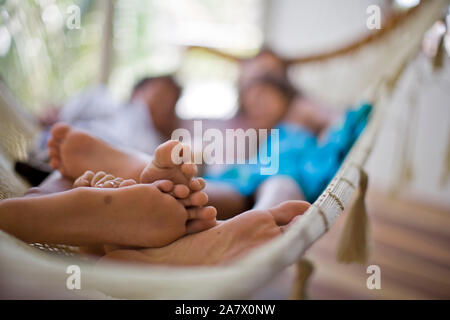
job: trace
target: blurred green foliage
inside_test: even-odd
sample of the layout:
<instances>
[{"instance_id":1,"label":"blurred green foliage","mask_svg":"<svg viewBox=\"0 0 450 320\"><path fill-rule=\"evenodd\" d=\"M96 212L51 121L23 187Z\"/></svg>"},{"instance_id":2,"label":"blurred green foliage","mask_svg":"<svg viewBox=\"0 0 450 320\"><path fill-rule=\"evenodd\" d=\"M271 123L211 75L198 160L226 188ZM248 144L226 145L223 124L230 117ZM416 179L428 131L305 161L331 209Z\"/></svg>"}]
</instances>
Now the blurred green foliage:
<instances>
[{"instance_id":1,"label":"blurred green foliage","mask_svg":"<svg viewBox=\"0 0 450 320\"><path fill-rule=\"evenodd\" d=\"M126 98L134 81L144 76L178 72L183 84L202 77L208 82L211 77L234 83L237 75L237 66L231 66L229 62L206 55L201 52L193 52L186 57L184 47L190 45L206 45L237 52L254 53L261 44L262 39L260 23L262 0L145 0L115 0L113 23L113 57L109 85L116 97ZM0 76L15 96L19 98L25 107L35 113L50 105L59 105L69 97L87 86L94 84L99 80L104 16L102 2L111 0L0 0ZM80 28L70 28L73 21L73 5L79 9Z\"/></svg>"},{"instance_id":2,"label":"blurred green foliage","mask_svg":"<svg viewBox=\"0 0 450 320\"><path fill-rule=\"evenodd\" d=\"M3 0L0 7L0 75L13 92L29 110L36 111L50 103L61 101L73 92L82 88L95 79L98 73L97 68L99 56L101 31L98 21L101 17L95 2L91 0L70 1L66 0L54 1L31 1ZM73 20L68 8L75 4L79 7L81 27L77 29L69 29L67 22Z\"/></svg>"}]
</instances>

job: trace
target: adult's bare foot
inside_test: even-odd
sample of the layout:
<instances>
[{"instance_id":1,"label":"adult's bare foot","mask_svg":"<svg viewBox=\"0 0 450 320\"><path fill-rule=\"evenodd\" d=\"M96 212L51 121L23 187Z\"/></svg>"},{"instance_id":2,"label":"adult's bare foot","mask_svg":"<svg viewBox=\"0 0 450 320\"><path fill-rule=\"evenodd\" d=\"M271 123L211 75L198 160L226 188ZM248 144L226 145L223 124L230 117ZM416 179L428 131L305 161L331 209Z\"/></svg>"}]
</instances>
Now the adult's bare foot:
<instances>
[{"instance_id":1,"label":"adult's bare foot","mask_svg":"<svg viewBox=\"0 0 450 320\"><path fill-rule=\"evenodd\" d=\"M296 217L304 213L310 205L303 201L287 201L278 206L268 210L250 210L233 218L219 223L214 227L202 232L185 236L165 247L137 250L117 250L109 253L100 259L100 263L116 260L132 263L144 263L174 265L215 265L229 262L276 237L282 233Z\"/></svg>"},{"instance_id":2,"label":"adult's bare foot","mask_svg":"<svg viewBox=\"0 0 450 320\"><path fill-rule=\"evenodd\" d=\"M48 142L50 161L52 168L59 170L61 174L71 179L75 179L82 175L85 171L90 170L95 172L104 170L114 175L130 179L138 180L141 172L146 164L143 160L111 146L99 139L87 133L63 123L58 123L51 128L51 136Z\"/></svg>"},{"instance_id":3,"label":"adult's bare foot","mask_svg":"<svg viewBox=\"0 0 450 320\"><path fill-rule=\"evenodd\" d=\"M89 134L63 123L58 123L52 127L51 136L48 142L51 168L59 170L61 174L74 180L88 170L95 172L104 171L125 179L132 179L141 183L151 183L158 180L170 180L176 184L184 184L194 191L204 182L195 182L193 178L197 172L196 164L190 163L175 164L172 158L172 152L175 148L179 149L181 142L172 140L168 141L157 148L153 159L149 156L144 159L142 155L120 150ZM189 148L183 147L182 151L190 153Z\"/></svg>"}]
</instances>

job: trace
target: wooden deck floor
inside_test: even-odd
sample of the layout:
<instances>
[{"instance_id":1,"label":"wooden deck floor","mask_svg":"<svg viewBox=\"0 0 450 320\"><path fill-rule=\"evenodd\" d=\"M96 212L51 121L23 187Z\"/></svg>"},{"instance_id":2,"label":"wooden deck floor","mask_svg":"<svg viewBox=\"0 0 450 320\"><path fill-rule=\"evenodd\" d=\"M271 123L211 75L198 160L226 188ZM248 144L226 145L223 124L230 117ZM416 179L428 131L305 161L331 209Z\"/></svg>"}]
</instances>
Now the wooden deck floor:
<instances>
[{"instance_id":1,"label":"wooden deck floor","mask_svg":"<svg viewBox=\"0 0 450 320\"><path fill-rule=\"evenodd\" d=\"M341 216L334 227L308 250L306 256L315 264L315 271L310 279L307 292L310 299L450 299L450 211L434 209L418 204L393 199L383 195L372 192L368 196L367 202L371 225L371 253L369 263L363 266L357 264L345 265L337 263L335 258L336 244L345 219L345 215ZM291 285L293 270L289 270L274 280L270 289L258 298L285 299ZM367 265L377 265L381 268L381 290L369 290L366 285L366 281L369 276L366 271Z\"/></svg>"}]
</instances>

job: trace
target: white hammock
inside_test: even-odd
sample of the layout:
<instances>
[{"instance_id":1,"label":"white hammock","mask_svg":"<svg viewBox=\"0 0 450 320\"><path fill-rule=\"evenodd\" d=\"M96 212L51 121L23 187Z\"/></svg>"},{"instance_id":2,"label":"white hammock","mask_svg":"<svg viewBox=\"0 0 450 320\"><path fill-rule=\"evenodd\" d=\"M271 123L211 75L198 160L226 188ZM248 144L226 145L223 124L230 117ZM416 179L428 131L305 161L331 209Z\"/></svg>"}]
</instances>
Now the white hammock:
<instances>
[{"instance_id":1,"label":"white hammock","mask_svg":"<svg viewBox=\"0 0 450 320\"><path fill-rule=\"evenodd\" d=\"M0 230L0 295L26 293L34 292L35 297L41 297L41 292L52 298L69 298L78 297L95 299L108 297L119 298L154 299L174 298L191 299L213 299L246 298L284 269L298 261L307 249L331 227L338 216L346 209L360 179L360 171L363 167L375 142L377 131L383 118L384 110L395 83L406 64L416 53L424 33L441 16L447 1L443 0L426 1L417 12L383 38L367 44L349 57L338 57L350 61L363 58L370 51L377 52L378 59L369 60L376 64L366 65L371 70L375 70L370 84L378 87L374 112L367 127L352 149L338 172L327 188L310 209L281 236L254 250L244 257L228 265L209 267L128 266L118 264L113 264L99 268L79 258L50 255L46 252L33 248ZM67 266L77 264L81 269L81 290L70 291L66 289ZM1 193L5 194L5 179L14 180L9 168L0 161ZM377 65L381 58L390 60L388 64ZM57 247L48 247L54 251L59 251ZM389 57L383 56L384 52L389 52Z\"/></svg>"}]
</instances>

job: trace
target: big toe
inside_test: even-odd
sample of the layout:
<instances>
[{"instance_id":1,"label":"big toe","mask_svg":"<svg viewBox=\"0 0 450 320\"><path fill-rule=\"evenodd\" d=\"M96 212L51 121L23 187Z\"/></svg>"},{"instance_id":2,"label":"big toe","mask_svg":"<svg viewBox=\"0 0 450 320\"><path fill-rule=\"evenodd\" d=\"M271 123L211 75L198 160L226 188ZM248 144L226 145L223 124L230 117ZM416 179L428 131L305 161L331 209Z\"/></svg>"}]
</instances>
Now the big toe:
<instances>
[{"instance_id":1,"label":"big toe","mask_svg":"<svg viewBox=\"0 0 450 320\"><path fill-rule=\"evenodd\" d=\"M305 213L310 206L309 202L301 201L287 201L282 203L276 207L269 209L269 211L274 218L275 222L280 226L283 226L289 223L297 216Z\"/></svg>"},{"instance_id":2,"label":"big toe","mask_svg":"<svg viewBox=\"0 0 450 320\"><path fill-rule=\"evenodd\" d=\"M64 139L69 132L70 132L71 128L68 124L64 123L56 123L51 129L51 137L53 140L60 141L64 140Z\"/></svg>"},{"instance_id":3,"label":"big toe","mask_svg":"<svg viewBox=\"0 0 450 320\"><path fill-rule=\"evenodd\" d=\"M155 153L154 161L158 167L165 168L169 168L173 167L182 163L189 163L191 160L191 152L189 147L176 140L170 140L160 145L156 150Z\"/></svg>"},{"instance_id":4,"label":"big toe","mask_svg":"<svg viewBox=\"0 0 450 320\"><path fill-rule=\"evenodd\" d=\"M201 219L189 220L186 225L186 231L188 234L197 233L214 227L218 224L215 218L214 218L207 220Z\"/></svg>"},{"instance_id":5,"label":"big toe","mask_svg":"<svg viewBox=\"0 0 450 320\"><path fill-rule=\"evenodd\" d=\"M61 156L60 151L61 144L64 140L68 133L70 132L71 128L70 126L64 123L56 123L51 129L51 133L50 137L47 142L48 153L50 160L50 166L54 169L61 169Z\"/></svg>"}]
</instances>

